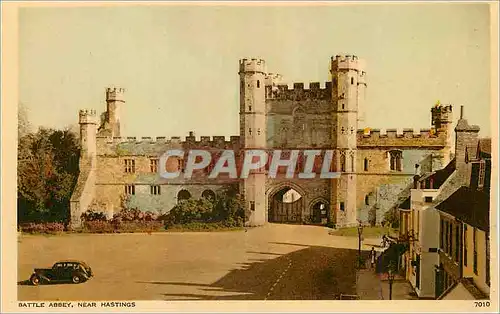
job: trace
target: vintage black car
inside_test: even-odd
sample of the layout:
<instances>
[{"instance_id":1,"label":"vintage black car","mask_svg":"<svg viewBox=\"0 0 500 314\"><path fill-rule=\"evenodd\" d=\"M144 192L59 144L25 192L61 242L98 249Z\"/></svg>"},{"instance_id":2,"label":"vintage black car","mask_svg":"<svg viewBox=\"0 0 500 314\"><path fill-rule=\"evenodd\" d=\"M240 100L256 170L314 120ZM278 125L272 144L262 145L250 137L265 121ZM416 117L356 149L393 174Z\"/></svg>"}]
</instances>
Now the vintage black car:
<instances>
[{"instance_id":1,"label":"vintage black car","mask_svg":"<svg viewBox=\"0 0 500 314\"><path fill-rule=\"evenodd\" d=\"M66 261L61 261L57 262L50 268L45 269L43 268L35 268L33 273L30 278L30 282L34 285L38 285L42 283L65 282L71 282L76 284L84 282L90 279L93 275L91 268L85 263L81 261L76 261L68 260Z\"/></svg>"}]
</instances>

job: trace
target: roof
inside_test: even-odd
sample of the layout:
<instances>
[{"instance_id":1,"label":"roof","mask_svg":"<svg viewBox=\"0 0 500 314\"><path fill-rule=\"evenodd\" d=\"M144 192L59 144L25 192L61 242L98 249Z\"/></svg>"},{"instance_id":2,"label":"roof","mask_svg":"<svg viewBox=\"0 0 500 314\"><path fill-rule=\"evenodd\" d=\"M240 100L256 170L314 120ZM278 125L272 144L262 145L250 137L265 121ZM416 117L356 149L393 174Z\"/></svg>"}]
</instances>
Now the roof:
<instances>
[{"instance_id":1,"label":"roof","mask_svg":"<svg viewBox=\"0 0 500 314\"><path fill-rule=\"evenodd\" d=\"M444 182L452 175L456 168L456 158L455 158L449 162L446 166L445 168L441 169L429 174L427 174L421 177L418 181L421 182L427 180L431 180L431 178L433 183L432 185L432 189L439 189Z\"/></svg>"},{"instance_id":2,"label":"roof","mask_svg":"<svg viewBox=\"0 0 500 314\"><path fill-rule=\"evenodd\" d=\"M487 299L488 299L488 296L479 289L474 283L473 279L471 278L461 278L460 282L476 300Z\"/></svg>"},{"instance_id":3,"label":"roof","mask_svg":"<svg viewBox=\"0 0 500 314\"><path fill-rule=\"evenodd\" d=\"M485 157L487 158L491 158L491 138L483 138L479 140L477 148L477 158Z\"/></svg>"},{"instance_id":4,"label":"roof","mask_svg":"<svg viewBox=\"0 0 500 314\"><path fill-rule=\"evenodd\" d=\"M400 210L401 209L408 209L408 210L410 209L411 201L411 196L407 198L399 205Z\"/></svg>"},{"instance_id":5,"label":"roof","mask_svg":"<svg viewBox=\"0 0 500 314\"><path fill-rule=\"evenodd\" d=\"M437 298L438 300L442 300L443 299L460 284L470 293L470 295L474 297L474 299L479 300L488 299L488 295L487 295L480 290L474 283L473 279L471 278L467 278L463 277L456 281Z\"/></svg>"},{"instance_id":6,"label":"roof","mask_svg":"<svg viewBox=\"0 0 500 314\"><path fill-rule=\"evenodd\" d=\"M464 222L472 226L480 229L484 231L489 231L489 224L490 198L489 193L479 190L471 189L465 186L460 188L448 198L436 206L437 209L443 212L447 213Z\"/></svg>"}]
</instances>

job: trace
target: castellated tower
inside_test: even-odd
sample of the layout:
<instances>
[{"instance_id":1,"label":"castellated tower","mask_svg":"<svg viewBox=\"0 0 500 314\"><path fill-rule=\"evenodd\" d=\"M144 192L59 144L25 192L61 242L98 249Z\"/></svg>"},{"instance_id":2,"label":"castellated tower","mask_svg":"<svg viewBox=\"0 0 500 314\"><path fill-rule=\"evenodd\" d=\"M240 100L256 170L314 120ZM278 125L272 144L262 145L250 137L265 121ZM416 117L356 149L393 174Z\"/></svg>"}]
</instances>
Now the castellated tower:
<instances>
[{"instance_id":1,"label":"castellated tower","mask_svg":"<svg viewBox=\"0 0 500 314\"><path fill-rule=\"evenodd\" d=\"M104 133L103 135L115 137L120 137L120 111L125 102L124 94L125 90L122 88L111 88L106 88L106 97L107 109L104 118L103 124L100 131Z\"/></svg>"},{"instance_id":2,"label":"castellated tower","mask_svg":"<svg viewBox=\"0 0 500 314\"><path fill-rule=\"evenodd\" d=\"M356 191L357 187L356 172L358 115L358 108L363 104L366 85L365 78L365 74L362 63L357 57L348 55L342 56L337 55L336 57L331 59L332 89L332 145L335 150L334 165L335 163L335 171L341 172L341 178L332 180L331 198L332 212L332 221L338 226L347 226L357 224Z\"/></svg>"},{"instance_id":3,"label":"castellated tower","mask_svg":"<svg viewBox=\"0 0 500 314\"><path fill-rule=\"evenodd\" d=\"M445 147L442 151L443 157L442 155L443 160L442 165L445 166L451 161L453 157L454 147L454 141L452 136L453 132L453 122L452 105L442 105L438 102L431 110L431 123L437 135L444 133L446 137L446 143Z\"/></svg>"},{"instance_id":4,"label":"castellated tower","mask_svg":"<svg viewBox=\"0 0 500 314\"><path fill-rule=\"evenodd\" d=\"M97 116L95 110L90 110L84 109L79 111L80 138L81 152L81 159L90 159L96 156L96 143L97 121Z\"/></svg>"},{"instance_id":5,"label":"castellated tower","mask_svg":"<svg viewBox=\"0 0 500 314\"><path fill-rule=\"evenodd\" d=\"M266 128L265 82L266 78L266 72L265 61L260 59L242 59L239 63L240 87L240 138L242 150L242 157L245 151L255 149L264 150L266 146L267 133ZM247 224L251 226L258 226L266 224L266 175L264 167L262 170L258 171L253 170L246 179L241 182L241 190L245 198L245 206L250 214Z\"/></svg>"}]
</instances>

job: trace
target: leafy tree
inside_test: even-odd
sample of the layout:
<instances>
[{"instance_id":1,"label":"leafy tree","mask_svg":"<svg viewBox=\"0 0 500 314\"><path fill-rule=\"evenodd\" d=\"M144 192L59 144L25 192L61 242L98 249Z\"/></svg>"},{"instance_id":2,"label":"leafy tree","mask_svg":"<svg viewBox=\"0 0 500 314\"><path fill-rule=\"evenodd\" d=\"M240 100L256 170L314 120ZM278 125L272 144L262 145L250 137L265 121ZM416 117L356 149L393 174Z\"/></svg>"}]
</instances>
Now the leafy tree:
<instances>
[{"instance_id":1,"label":"leafy tree","mask_svg":"<svg viewBox=\"0 0 500 314\"><path fill-rule=\"evenodd\" d=\"M64 221L69 217L69 201L79 173L78 167L79 151L78 138L68 130L57 130L41 128L35 133L25 133L18 140L18 222Z\"/></svg>"}]
</instances>

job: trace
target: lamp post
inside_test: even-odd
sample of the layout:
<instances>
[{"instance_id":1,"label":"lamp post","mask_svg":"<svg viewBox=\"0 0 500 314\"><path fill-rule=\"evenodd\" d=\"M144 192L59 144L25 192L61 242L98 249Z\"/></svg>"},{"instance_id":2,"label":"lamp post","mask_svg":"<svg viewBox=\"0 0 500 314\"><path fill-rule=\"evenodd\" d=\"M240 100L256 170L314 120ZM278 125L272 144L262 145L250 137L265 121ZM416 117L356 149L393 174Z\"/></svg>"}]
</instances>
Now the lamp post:
<instances>
[{"instance_id":1,"label":"lamp post","mask_svg":"<svg viewBox=\"0 0 500 314\"><path fill-rule=\"evenodd\" d=\"M389 291L389 300L392 300L392 287L395 275L393 269L392 260L391 263L389 265L388 273Z\"/></svg>"},{"instance_id":2,"label":"lamp post","mask_svg":"<svg viewBox=\"0 0 500 314\"><path fill-rule=\"evenodd\" d=\"M360 268L362 267L361 250L362 234L363 230L363 226L361 222L360 220L357 228L358 234L358 267Z\"/></svg>"}]
</instances>

